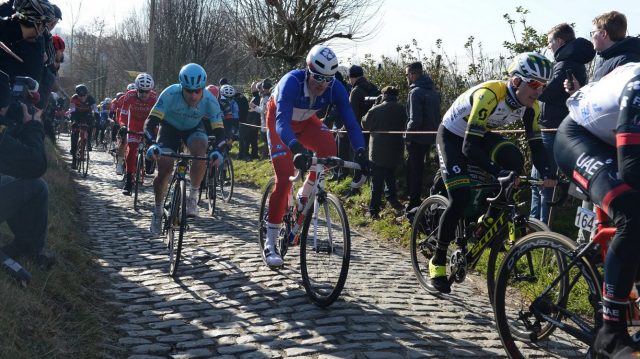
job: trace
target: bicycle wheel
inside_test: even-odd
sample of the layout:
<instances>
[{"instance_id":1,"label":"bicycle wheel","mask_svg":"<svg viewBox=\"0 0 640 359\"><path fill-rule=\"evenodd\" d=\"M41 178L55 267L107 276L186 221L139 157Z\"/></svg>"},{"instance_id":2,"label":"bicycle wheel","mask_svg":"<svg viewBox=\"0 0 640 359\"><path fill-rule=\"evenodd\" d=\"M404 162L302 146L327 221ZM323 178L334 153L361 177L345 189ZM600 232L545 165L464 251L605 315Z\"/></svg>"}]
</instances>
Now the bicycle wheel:
<instances>
[{"instance_id":1,"label":"bicycle wheel","mask_svg":"<svg viewBox=\"0 0 640 359\"><path fill-rule=\"evenodd\" d=\"M144 156L142 152L139 152L137 156L135 178L133 185L134 195L134 211L138 211L139 208L138 199L139 188L141 187L143 181L144 171Z\"/></svg>"},{"instance_id":2,"label":"bicycle wheel","mask_svg":"<svg viewBox=\"0 0 640 359\"><path fill-rule=\"evenodd\" d=\"M538 357L586 357L601 321L599 310L601 303L600 284L592 267L584 258L577 261L575 265L568 267L569 262L575 257L576 245L572 240L553 232L536 232L528 235L518 241L505 257L498 274L495 291L494 304L495 320L502 343L510 358ZM564 269L568 271L554 286L550 286Z\"/></svg>"},{"instance_id":3,"label":"bicycle wheel","mask_svg":"<svg viewBox=\"0 0 640 359\"><path fill-rule=\"evenodd\" d=\"M428 266L429 262L434 254L437 244L437 237L440 219L448 204L448 199L441 195L432 195L425 199L417 210L414 218L412 224L410 247L412 266L415 274L421 286L432 294L439 294L433 292L428 284L430 279L429 275ZM460 236L460 225L456 229L456 236ZM454 248L454 241L452 241L450 248ZM451 253L448 253L448 258L451 258Z\"/></svg>"},{"instance_id":4,"label":"bicycle wheel","mask_svg":"<svg viewBox=\"0 0 640 359\"><path fill-rule=\"evenodd\" d=\"M229 202L232 196L234 187L234 174L233 163L230 156L225 157L221 171L218 171L219 174L218 183L222 200L225 202Z\"/></svg>"},{"instance_id":5,"label":"bicycle wheel","mask_svg":"<svg viewBox=\"0 0 640 359\"><path fill-rule=\"evenodd\" d=\"M89 141L85 141L84 159L83 172L82 171L83 177L87 177L90 160L90 153L89 149L90 145Z\"/></svg>"},{"instance_id":6,"label":"bicycle wheel","mask_svg":"<svg viewBox=\"0 0 640 359\"><path fill-rule=\"evenodd\" d=\"M346 282L350 259L350 231L347 216L338 198L331 194L326 194L326 197L316 197L313 209L318 208L313 214L309 213L305 219L300 244L300 262L303 285L308 295L313 302L322 307L330 306L339 296Z\"/></svg>"},{"instance_id":7,"label":"bicycle wheel","mask_svg":"<svg viewBox=\"0 0 640 359\"><path fill-rule=\"evenodd\" d=\"M490 302L493 303L493 297L495 286L495 281L497 276L496 269L500 267L506 253L513 243L510 243L509 238L509 233L503 233L502 236L503 240L494 240L488 255L487 266L487 271L486 275L487 279L487 288ZM527 218L523 224L516 225L515 232L516 241L528 234L531 233L543 231L549 231L548 226L543 222L539 220L531 218Z\"/></svg>"},{"instance_id":8,"label":"bicycle wheel","mask_svg":"<svg viewBox=\"0 0 640 359\"><path fill-rule=\"evenodd\" d=\"M264 248L266 239L268 218L268 207L269 199L273 190L275 186L275 178L272 177L268 182L264 189L262 194L261 203L260 207L259 214L258 242L262 259L266 265L266 260L264 252ZM213 176L215 180L218 176Z\"/></svg>"},{"instance_id":9,"label":"bicycle wheel","mask_svg":"<svg viewBox=\"0 0 640 359\"><path fill-rule=\"evenodd\" d=\"M217 185L216 178L217 171L215 166L213 166L207 170L206 177L205 176L206 183L206 187L207 191L206 195L208 202L210 216L214 216L216 207Z\"/></svg>"},{"instance_id":10,"label":"bicycle wheel","mask_svg":"<svg viewBox=\"0 0 640 359\"><path fill-rule=\"evenodd\" d=\"M169 272L172 277L176 275L180 261L183 238L186 225L186 182L182 179L178 179L173 189L172 198L170 206L169 226L167 231L170 266L169 267Z\"/></svg>"}]
</instances>

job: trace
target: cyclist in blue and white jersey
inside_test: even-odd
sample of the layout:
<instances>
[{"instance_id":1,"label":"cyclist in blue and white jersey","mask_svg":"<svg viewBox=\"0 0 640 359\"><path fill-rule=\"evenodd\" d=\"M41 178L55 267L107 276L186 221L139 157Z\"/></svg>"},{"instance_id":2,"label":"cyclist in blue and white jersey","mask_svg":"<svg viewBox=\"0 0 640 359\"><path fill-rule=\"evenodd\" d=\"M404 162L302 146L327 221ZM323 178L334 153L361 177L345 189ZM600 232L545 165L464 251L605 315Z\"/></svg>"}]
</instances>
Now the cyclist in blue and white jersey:
<instances>
[{"instance_id":1,"label":"cyclist in blue and white jersey","mask_svg":"<svg viewBox=\"0 0 640 359\"><path fill-rule=\"evenodd\" d=\"M206 84L207 76L205 70L199 64L191 63L182 67L179 74L179 83L170 86L163 90L144 125L145 138L151 145L147 155L157 160L158 166L158 174L153 183L155 198L155 206L150 228L150 232L157 235L161 230L161 223L162 205L169 181L172 174L174 162L173 158L157 156L153 151L160 150L178 152L183 141L193 156L205 156L208 145L208 134L214 135L220 140L218 146L227 146L218 102L209 91L203 91ZM188 216L196 216L198 211L197 202L199 187L205 173L205 161L193 161L190 167L191 188L187 200L186 212ZM222 161L222 149L210 153L216 167ZM154 134L154 128L159 124L157 142Z\"/></svg>"},{"instance_id":2,"label":"cyclist in blue and white jersey","mask_svg":"<svg viewBox=\"0 0 640 359\"><path fill-rule=\"evenodd\" d=\"M276 177L275 186L268 205L268 218L266 242L263 257L268 266L281 266L283 262L276 246L276 240L281 227L289 193L292 185L289 179L294 173L294 167L304 171L310 167L311 153L306 148L312 149L319 157L336 156L336 145L332 133L319 119L316 112L330 105L335 105L344 121L351 142L355 151L355 161L361 165L363 175L355 177L352 187L361 187L369 173L369 165L363 135L349 102L349 97L343 85L333 79L339 63L335 54L329 47L316 45L310 51L306 59L307 69L294 70L284 75L277 85L268 102L266 111L267 133L270 154ZM298 193L298 202L305 201L315 181L316 174L311 172Z\"/></svg>"}]
</instances>

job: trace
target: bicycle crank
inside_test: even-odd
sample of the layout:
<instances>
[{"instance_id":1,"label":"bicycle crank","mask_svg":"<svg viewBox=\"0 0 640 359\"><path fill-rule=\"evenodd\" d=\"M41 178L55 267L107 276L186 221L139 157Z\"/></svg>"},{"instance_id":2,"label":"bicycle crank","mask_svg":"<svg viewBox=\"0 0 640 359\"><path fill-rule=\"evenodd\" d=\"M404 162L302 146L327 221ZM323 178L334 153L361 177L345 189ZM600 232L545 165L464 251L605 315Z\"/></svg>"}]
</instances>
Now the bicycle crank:
<instances>
[{"instance_id":1,"label":"bicycle crank","mask_svg":"<svg viewBox=\"0 0 640 359\"><path fill-rule=\"evenodd\" d=\"M457 250L452 253L450 259L449 268L449 272L452 279L457 283L461 283L465 280L467 272L467 262L464 254L461 250Z\"/></svg>"}]
</instances>

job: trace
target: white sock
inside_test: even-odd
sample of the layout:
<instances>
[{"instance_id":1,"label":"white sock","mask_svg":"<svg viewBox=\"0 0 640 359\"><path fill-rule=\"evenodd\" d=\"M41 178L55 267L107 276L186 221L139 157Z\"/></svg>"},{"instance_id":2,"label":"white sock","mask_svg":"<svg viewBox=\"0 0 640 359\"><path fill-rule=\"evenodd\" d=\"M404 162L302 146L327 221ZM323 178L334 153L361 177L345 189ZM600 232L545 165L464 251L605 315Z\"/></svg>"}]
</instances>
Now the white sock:
<instances>
[{"instance_id":1,"label":"white sock","mask_svg":"<svg viewBox=\"0 0 640 359\"><path fill-rule=\"evenodd\" d=\"M195 197L196 199L199 194L199 187L190 187L190 191L189 198L194 199Z\"/></svg>"},{"instance_id":2,"label":"white sock","mask_svg":"<svg viewBox=\"0 0 640 359\"><path fill-rule=\"evenodd\" d=\"M273 250L276 246L276 241L281 227L281 223L277 224L271 223L267 223L267 234L265 244L265 248L268 248Z\"/></svg>"}]
</instances>

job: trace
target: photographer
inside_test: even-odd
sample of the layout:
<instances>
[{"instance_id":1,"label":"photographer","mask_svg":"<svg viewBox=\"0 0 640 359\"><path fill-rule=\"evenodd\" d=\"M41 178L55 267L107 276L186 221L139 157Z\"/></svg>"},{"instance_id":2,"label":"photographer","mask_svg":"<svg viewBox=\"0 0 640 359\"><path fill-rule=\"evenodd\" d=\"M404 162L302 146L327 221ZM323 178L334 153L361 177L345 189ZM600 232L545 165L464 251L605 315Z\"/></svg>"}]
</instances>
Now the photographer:
<instances>
[{"instance_id":1,"label":"photographer","mask_svg":"<svg viewBox=\"0 0 640 359\"><path fill-rule=\"evenodd\" d=\"M31 257L36 263L48 268L54 263L53 255L44 250L47 235L48 213L48 188L46 183L38 177L43 175L47 167L44 145L44 133L39 112L32 112L35 108L30 104L37 100L37 82L30 78L17 77L14 86L10 86L8 75L0 71L0 223L6 221L15 237L13 241L3 247L2 252L13 258L24 256Z\"/></svg>"}]
</instances>

